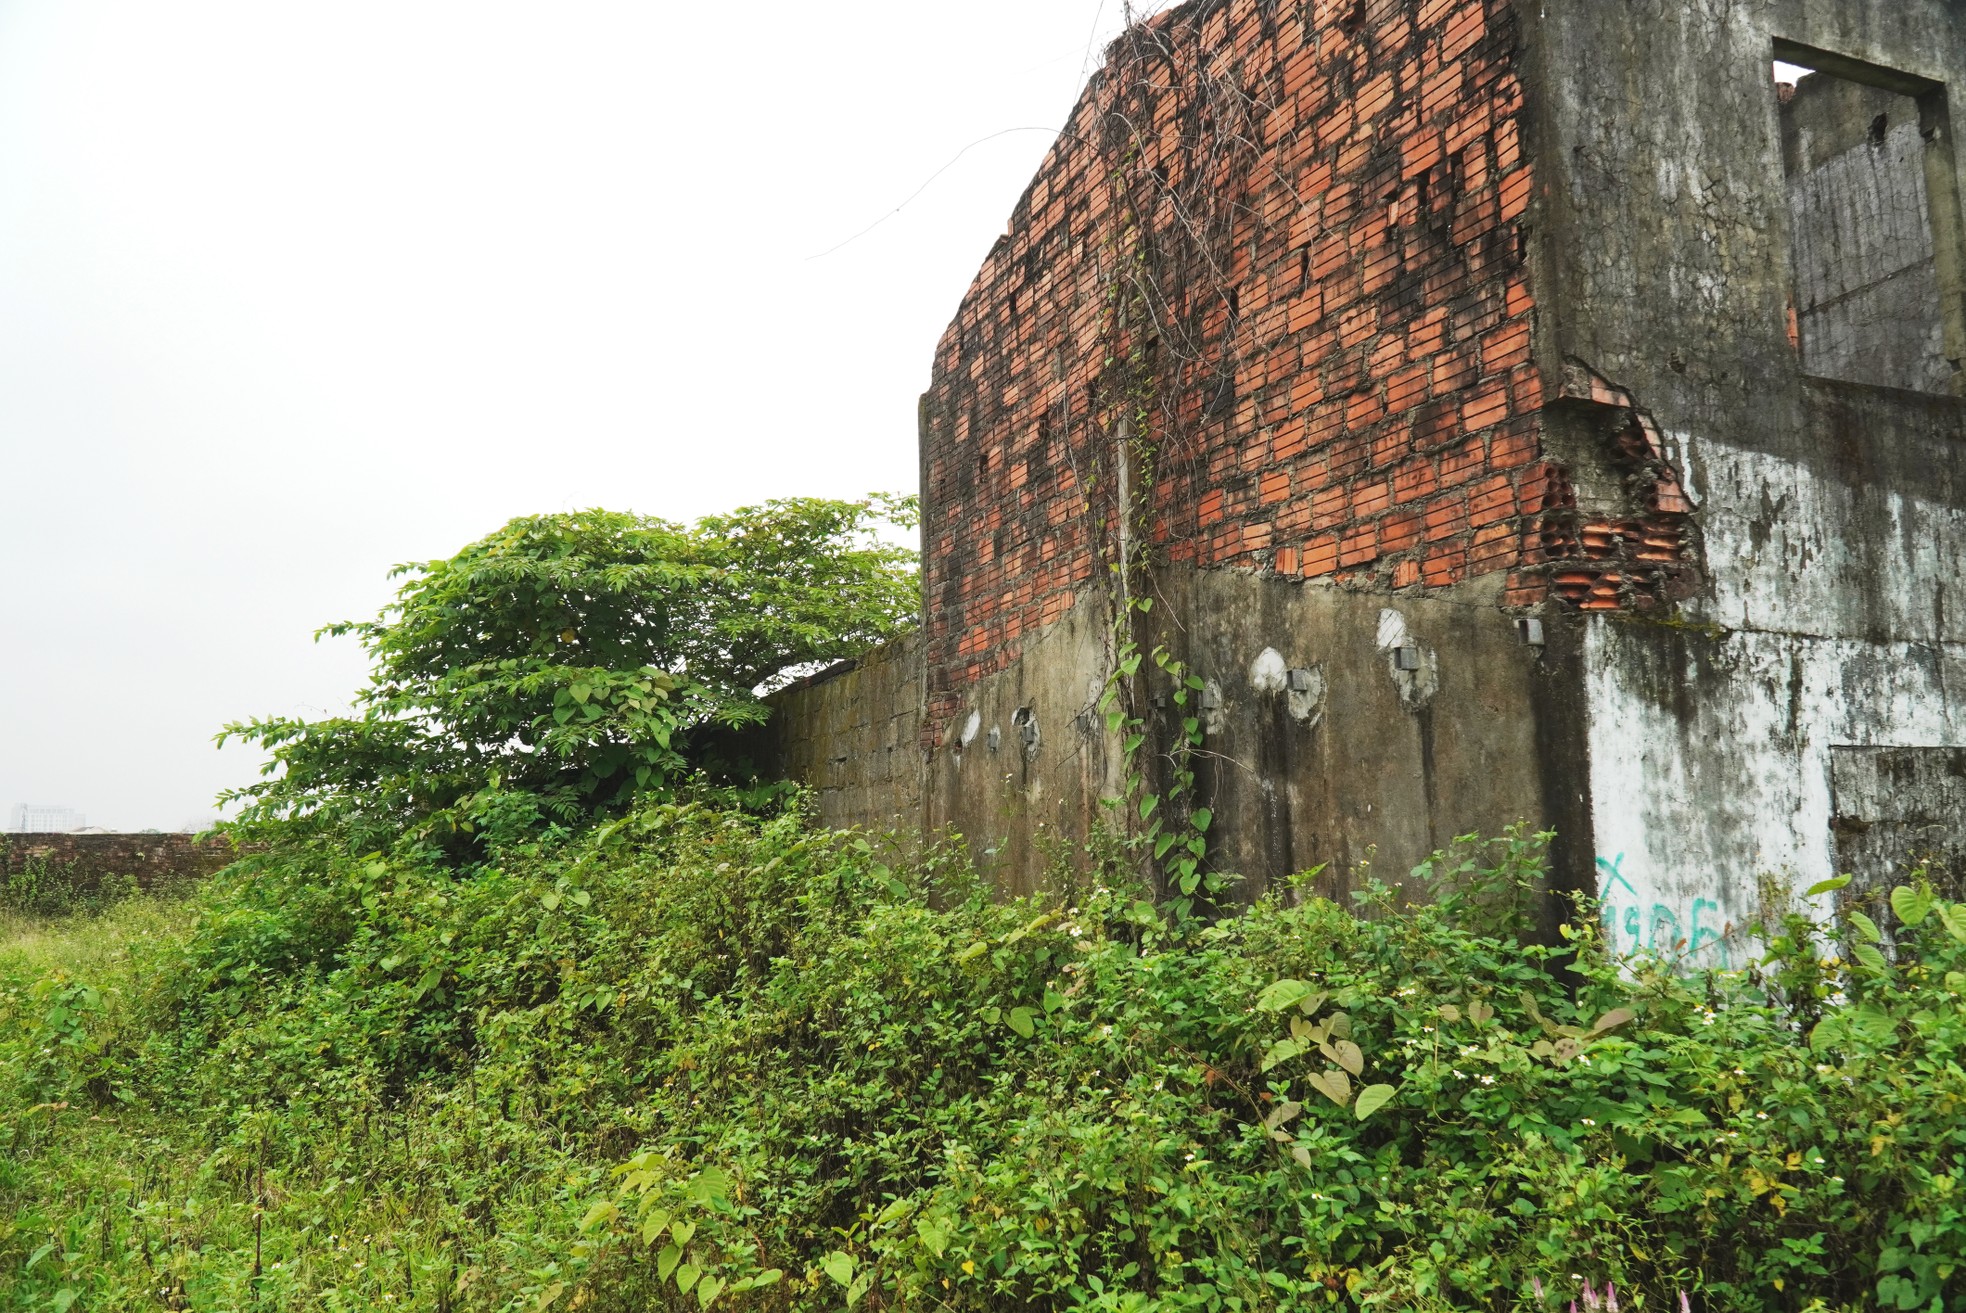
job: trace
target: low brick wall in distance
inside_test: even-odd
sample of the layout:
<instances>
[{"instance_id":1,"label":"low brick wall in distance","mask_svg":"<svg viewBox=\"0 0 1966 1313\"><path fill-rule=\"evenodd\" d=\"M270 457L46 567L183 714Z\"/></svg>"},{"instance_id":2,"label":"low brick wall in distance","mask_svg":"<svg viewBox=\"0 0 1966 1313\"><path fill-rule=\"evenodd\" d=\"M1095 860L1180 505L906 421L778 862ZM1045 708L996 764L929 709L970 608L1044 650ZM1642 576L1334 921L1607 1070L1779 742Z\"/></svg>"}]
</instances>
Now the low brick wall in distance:
<instances>
[{"instance_id":1,"label":"low brick wall in distance","mask_svg":"<svg viewBox=\"0 0 1966 1313\"><path fill-rule=\"evenodd\" d=\"M88 895L108 884L152 890L193 883L231 863L239 855L230 841L183 834L122 833L45 834L0 833L0 889L11 889L28 879L57 879L71 894Z\"/></svg>"}]
</instances>

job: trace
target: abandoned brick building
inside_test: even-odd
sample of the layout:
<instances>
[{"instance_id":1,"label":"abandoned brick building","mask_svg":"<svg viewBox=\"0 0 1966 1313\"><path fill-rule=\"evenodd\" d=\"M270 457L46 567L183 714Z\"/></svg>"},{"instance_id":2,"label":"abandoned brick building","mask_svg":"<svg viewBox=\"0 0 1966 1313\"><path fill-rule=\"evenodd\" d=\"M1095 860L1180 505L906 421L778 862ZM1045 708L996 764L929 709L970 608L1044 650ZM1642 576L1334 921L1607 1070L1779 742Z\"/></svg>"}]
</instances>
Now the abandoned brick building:
<instances>
[{"instance_id":1,"label":"abandoned brick building","mask_svg":"<svg viewBox=\"0 0 1966 1313\"><path fill-rule=\"evenodd\" d=\"M1035 877L1046 832L1084 834L1127 768L1097 706L1116 660L1116 621L1177 654L1204 682L1199 788L1215 816L1208 859L1249 889L1323 863L1322 889L1342 894L1368 859L1394 877L1456 834L1526 821L1556 830L1555 879L1600 893L1616 944L1733 961L1765 875L1802 887L1843 868L1880 881L1913 849L1955 842L1966 789L1966 258L1948 93L1966 83L1966 7L1948 0L1519 0L1197 0L1138 25L1114 44L937 347L921 414L924 616L920 633L780 696L779 747L832 821L962 833L1012 888ZM1145 716L1171 717L1151 663L1126 691Z\"/></svg>"}]
</instances>

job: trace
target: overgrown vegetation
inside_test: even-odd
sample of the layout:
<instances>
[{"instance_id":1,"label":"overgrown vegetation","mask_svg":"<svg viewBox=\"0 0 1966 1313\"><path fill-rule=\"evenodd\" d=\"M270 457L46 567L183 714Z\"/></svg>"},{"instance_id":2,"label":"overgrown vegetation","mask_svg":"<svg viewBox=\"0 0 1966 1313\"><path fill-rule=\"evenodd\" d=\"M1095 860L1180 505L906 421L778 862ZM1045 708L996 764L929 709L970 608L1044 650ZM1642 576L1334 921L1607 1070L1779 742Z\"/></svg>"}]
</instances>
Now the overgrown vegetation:
<instances>
[{"instance_id":1,"label":"overgrown vegetation","mask_svg":"<svg viewBox=\"0 0 1966 1313\"><path fill-rule=\"evenodd\" d=\"M1541 849L1528 835L1466 849L1434 872L1446 897L1418 908L1378 895L1368 915L1284 893L1216 924L1165 922L1114 864L1084 856L1045 899L993 900L955 855L909 863L708 797L650 805L573 841L473 871L381 857L252 858L185 907L142 903L0 956L5 1055L0 1262L18 1309L731 1308L1522 1308L1559 1305L1583 1280L1616 1282L1626 1307L1750 1310L1962 1307L1966 910L1906 891L1889 926L1899 961L1886 961L1854 917L1851 960L1802 918L1776 929L1765 971L1691 978L1604 963L1581 917L1568 968L1485 913L1534 876Z\"/></svg>"},{"instance_id":2,"label":"overgrown vegetation","mask_svg":"<svg viewBox=\"0 0 1966 1313\"><path fill-rule=\"evenodd\" d=\"M1182 713L1195 682L1171 655L1120 640L1107 714L1129 762L1121 835L1060 855L1041 896L998 898L955 849L904 858L863 837L815 831L781 790L713 786L707 727L755 718L759 686L898 624L907 557L868 539L875 503L786 503L683 529L598 513L517 522L447 562L421 567L391 614L358 630L378 665L357 717L235 728L276 751L238 831L259 847L194 895L75 908L22 885L0 923L0 1293L8 1310L203 1310L1088 1309L1119 1313L1552 1308L1613 1284L1627 1310L1966 1310L1966 911L1915 881L1882 907L1762 927L1766 956L1752 971L1695 975L1605 957L1584 906L1559 946L1524 941L1547 835L1463 841L1416 874L1436 895L1417 906L1370 882L1361 908L1311 898L1315 873L1240 911L1206 860L1209 816L1192 789L1196 721L1153 750L1129 689L1149 659Z\"/></svg>"}]
</instances>

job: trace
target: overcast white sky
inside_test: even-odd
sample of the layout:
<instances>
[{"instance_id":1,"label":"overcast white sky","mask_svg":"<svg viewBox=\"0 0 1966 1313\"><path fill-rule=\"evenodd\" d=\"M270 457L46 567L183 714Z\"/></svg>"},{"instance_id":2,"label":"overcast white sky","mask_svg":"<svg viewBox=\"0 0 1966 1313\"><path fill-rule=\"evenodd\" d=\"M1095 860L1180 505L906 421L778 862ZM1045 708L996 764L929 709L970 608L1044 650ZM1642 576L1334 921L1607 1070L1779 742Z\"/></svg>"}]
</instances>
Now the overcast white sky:
<instances>
[{"instance_id":1,"label":"overcast white sky","mask_svg":"<svg viewBox=\"0 0 1966 1313\"><path fill-rule=\"evenodd\" d=\"M1121 0L675 4L645 0L0 0L0 803L67 804L108 829L174 828L209 813L216 790L254 777L256 758L209 742L228 718L339 710L364 673L351 642L311 640L322 622L371 615L388 597L391 564L445 555L517 514L599 505L682 519L769 497L915 487L915 409L937 337L1050 140L1018 131L976 146L901 213L830 257L810 258L882 217L971 142L1005 129L1061 125L1099 46L1119 29Z\"/></svg>"}]
</instances>

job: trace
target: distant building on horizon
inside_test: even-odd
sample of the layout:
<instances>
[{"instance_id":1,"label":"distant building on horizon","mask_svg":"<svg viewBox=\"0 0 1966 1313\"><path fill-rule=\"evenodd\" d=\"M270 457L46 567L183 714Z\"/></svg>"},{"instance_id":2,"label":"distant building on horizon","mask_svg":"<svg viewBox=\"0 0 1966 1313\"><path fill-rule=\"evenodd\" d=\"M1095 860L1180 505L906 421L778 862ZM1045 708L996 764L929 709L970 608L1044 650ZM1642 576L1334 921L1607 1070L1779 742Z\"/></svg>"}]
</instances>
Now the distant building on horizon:
<instances>
[{"instance_id":1,"label":"distant building on horizon","mask_svg":"<svg viewBox=\"0 0 1966 1313\"><path fill-rule=\"evenodd\" d=\"M12 810L8 830L15 833L73 833L87 828L87 817L82 813L66 806L37 804L16 804Z\"/></svg>"}]
</instances>

